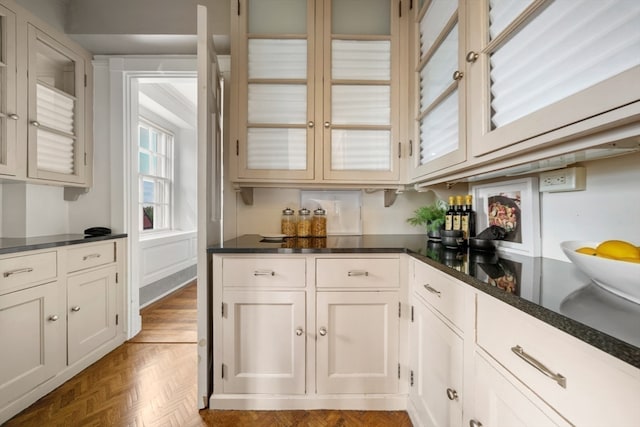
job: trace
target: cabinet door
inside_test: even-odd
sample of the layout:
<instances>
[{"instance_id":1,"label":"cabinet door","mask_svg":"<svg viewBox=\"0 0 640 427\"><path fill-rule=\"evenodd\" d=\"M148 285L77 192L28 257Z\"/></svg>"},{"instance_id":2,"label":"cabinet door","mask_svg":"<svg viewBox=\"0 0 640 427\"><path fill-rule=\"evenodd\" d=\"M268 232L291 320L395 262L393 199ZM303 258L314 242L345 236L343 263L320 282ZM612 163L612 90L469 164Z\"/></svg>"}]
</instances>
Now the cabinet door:
<instances>
[{"instance_id":1,"label":"cabinet door","mask_svg":"<svg viewBox=\"0 0 640 427\"><path fill-rule=\"evenodd\" d=\"M317 11L318 26L322 33L323 52L322 63L316 63L316 69L324 71L318 77L319 96L323 100L322 115L316 120L322 122L316 137L322 138L324 149L324 166L323 179L330 180L370 181L374 180L397 181L399 177L399 134L398 130L399 98L398 74L400 69L399 48L399 0L370 0L365 3L359 0L322 0L322 8Z\"/></svg>"},{"instance_id":2,"label":"cabinet door","mask_svg":"<svg viewBox=\"0 0 640 427\"><path fill-rule=\"evenodd\" d=\"M317 394L364 393L369 394L382 393L398 393L398 329L398 292L317 292L317 331L316 356Z\"/></svg>"},{"instance_id":3,"label":"cabinet door","mask_svg":"<svg viewBox=\"0 0 640 427\"><path fill-rule=\"evenodd\" d=\"M475 372L473 400L474 404L474 409L470 417L470 425L488 427L533 427L556 426L569 426L570 424L565 421L550 408L540 401L535 404L521 392L486 361L480 356L476 354L475 359Z\"/></svg>"},{"instance_id":4,"label":"cabinet door","mask_svg":"<svg viewBox=\"0 0 640 427\"><path fill-rule=\"evenodd\" d=\"M435 426L458 426L462 424L463 349L463 340L449 328L418 299L414 308L414 322L412 326L411 340L414 341L410 364L413 371L414 382L410 391L410 398L424 425Z\"/></svg>"},{"instance_id":5,"label":"cabinet door","mask_svg":"<svg viewBox=\"0 0 640 427\"><path fill-rule=\"evenodd\" d=\"M28 110L29 114L28 143L28 176L32 178L73 183L84 183L86 162L85 153L85 131L84 127L85 113L85 66L83 57L33 26L28 24Z\"/></svg>"},{"instance_id":6,"label":"cabinet door","mask_svg":"<svg viewBox=\"0 0 640 427\"><path fill-rule=\"evenodd\" d=\"M224 290L223 337L223 391L227 393L305 394L305 345L306 341L305 324L305 291L287 292L264 292L230 291Z\"/></svg>"},{"instance_id":7,"label":"cabinet door","mask_svg":"<svg viewBox=\"0 0 640 427\"><path fill-rule=\"evenodd\" d=\"M17 166L16 152L17 148L16 132L18 116L17 111L16 84L16 14L0 5L0 174L7 175L15 175Z\"/></svg>"},{"instance_id":8,"label":"cabinet door","mask_svg":"<svg viewBox=\"0 0 640 427\"><path fill-rule=\"evenodd\" d=\"M315 75L314 62L315 31L314 14L314 0L287 1L283 0L241 0L238 4L238 18L233 20L237 37L233 37L234 51L239 53L231 57L238 93L231 97L233 102L237 101L237 122L232 127L236 141L237 174L239 178L253 178L287 180L309 180L314 178L314 92L313 87Z\"/></svg>"},{"instance_id":9,"label":"cabinet door","mask_svg":"<svg viewBox=\"0 0 640 427\"><path fill-rule=\"evenodd\" d=\"M73 364L92 351L115 337L117 332L116 303L117 290L116 285L117 266L107 267L69 277L67 281L68 338L68 365Z\"/></svg>"},{"instance_id":10,"label":"cabinet door","mask_svg":"<svg viewBox=\"0 0 640 427\"><path fill-rule=\"evenodd\" d=\"M472 154L479 156L519 142L581 121L608 112L617 120L626 119L632 112L619 111L613 115L613 110L635 103L636 115L640 96L640 3L633 0L619 0L600 2L584 0L550 2L546 1L496 2L480 0L470 2L472 20L469 39L472 63L469 68L471 93L470 101ZM583 132L596 125L582 124L576 127Z\"/></svg>"},{"instance_id":11,"label":"cabinet door","mask_svg":"<svg viewBox=\"0 0 640 427\"><path fill-rule=\"evenodd\" d=\"M46 284L0 296L0 345L2 349L0 368L0 407L4 407L7 403L24 394L53 376L64 366L64 312L58 305L58 281Z\"/></svg>"},{"instance_id":12,"label":"cabinet door","mask_svg":"<svg viewBox=\"0 0 640 427\"><path fill-rule=\"evenodd\" d=\"M413 63L415 67L415 78L414 82L416 122L415 128L417 132L413 139L419 142L412 154L412 174L414 178L466 161L466 80L464 70L464 60L466 29L466 2L449 0L437 0L424 3L418 11L415 21Z\"/></svg>"}]
</instances>

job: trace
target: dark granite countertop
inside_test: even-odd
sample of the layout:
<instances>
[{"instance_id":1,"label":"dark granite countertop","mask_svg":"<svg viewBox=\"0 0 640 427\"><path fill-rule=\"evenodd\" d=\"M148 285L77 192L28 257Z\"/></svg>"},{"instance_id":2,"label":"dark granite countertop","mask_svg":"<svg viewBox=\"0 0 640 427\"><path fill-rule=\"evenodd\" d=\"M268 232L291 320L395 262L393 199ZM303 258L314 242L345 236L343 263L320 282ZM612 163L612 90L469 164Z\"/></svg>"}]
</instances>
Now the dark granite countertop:
<instances>
[{"instance_id":1,"label":"dark granite countertop","mask_svg":"<svg viewBox=\"0 0 640 427\"><path fill-rule=\"evenodd\" d=\"M103 236L86 236L82 234L61 234L57 235L42 236L25 238L0 238L0 255L20 252L34 250L58 247L92 242L122 238L127 237L127 234L114 234Z\"/></svg>"},{"instance_id":2,"label":"dark granite countertop","mask_svg":"<svg viewBox=\"0 0 640 427\"><path fill-rule=\"evenodd\" d=\"M332 236L325 238L286 239L277 241L267 241L258 235L245 235L208 248L210 254L280 254L406 253L453 277L593 346L602 350L640 369L640 306L598 287L569 262L537 257L529 257L508 253L486 254L488 253L451 250L434 243L428 245L424 235L388 235Z\"/></svg>"}]
</instances>

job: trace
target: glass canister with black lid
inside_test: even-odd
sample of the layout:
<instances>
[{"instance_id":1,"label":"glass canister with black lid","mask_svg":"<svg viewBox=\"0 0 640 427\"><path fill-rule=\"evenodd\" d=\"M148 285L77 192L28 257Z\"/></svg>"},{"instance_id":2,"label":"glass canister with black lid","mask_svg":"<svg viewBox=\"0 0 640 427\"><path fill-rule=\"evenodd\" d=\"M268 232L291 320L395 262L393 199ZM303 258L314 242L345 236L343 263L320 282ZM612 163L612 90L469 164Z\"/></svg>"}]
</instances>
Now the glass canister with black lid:
<instances>
[{"instance_id":1,"label":"glass canister with black lid","mask_svg":"<svg viewBox=\"0 0 640 427\"><path fill-rule=\"evenodd\" d=\"M327 237L327 223L326 212L323 208L319 208L315 210L314 209L314 213L311 224L311 232L313 237Z\"/></svg>"},{"instance_id":2,"label":"glass canister with black lid","mask_svg":"<svg viewBox=\"0 0 640 427\"><path fill-rule=\"evenodd\" d=\"M287 207L282 211L281 222L281 233L288 237L295 237L297 232L297 228L295 212L294 210Z\"/></svg>"}]
</instances>

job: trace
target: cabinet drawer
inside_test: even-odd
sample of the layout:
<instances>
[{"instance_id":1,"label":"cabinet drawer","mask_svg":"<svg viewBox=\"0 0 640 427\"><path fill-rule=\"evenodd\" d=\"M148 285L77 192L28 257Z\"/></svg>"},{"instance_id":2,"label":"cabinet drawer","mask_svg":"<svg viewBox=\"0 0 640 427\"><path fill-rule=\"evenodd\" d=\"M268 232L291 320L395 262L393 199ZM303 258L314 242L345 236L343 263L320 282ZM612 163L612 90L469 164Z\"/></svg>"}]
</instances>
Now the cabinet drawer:
<instances>
[{"instance_id":1,"label":"cabinet drawer","mask_svg":"<svg viewBox=\"0 0 640 427\"><path fill-rule=\"evenodd\" d=\"M89 268L107 264L115 262L115 242L108 242L92 245L82 245L73 248L67 249L67 267L69 273Z\"/></svg>"},{"instance_id":2,"label":"cabinet drawer","mask_svg":"<svg viewBox=\"0 0 640 427\"><path fill-rule=\"evenodd\" d=\"M338 259L316 259L316 273L317 287L333 288L337 287L360 288L382 287L387 288L399 288L399 259L395 258L342 258Z\"/></svg>"},{"instance_id":3,"label":"cabinet drawer","mask_svg":"<svg viewBox=\"0 0 640 427\"><path fill-rule=\"evenodd\" d=\"M11 292L28 287L33 284L57 277L57 252L52 251L42 253L6 258L0 260L0 294Z\"/></svg>"},{"instance_id":4,"label":"cabinet drawer","mask_svg":"<svg viewBox=\"0 0 640 427\"><path fill-rule=\"evenodd\" d=\"M464 287L453 279L433 268L420 262L415 262L415 268L414 293L420 296L434 308L443 315L458 328L462 329L463 327L465 304L464 291Z\"/></svg>"},{"instance_id":5,"label":"cabinet drawer","mask_svg":"<svg viewBox=\"0 0 640 427\"><path fill-rule=\"evenodd\" d=\"M640 408L637 403L640 398L640 371L506 304L485 295L479 295L477 305L477 344L486 351L523 383L575 425L594 426L610 425L627 426L640 419Z\"/></svg>"},{"instance_id":6,"label":"cabinet drawer","mask_svg":"<svg viewBox=\"0 0 640 427\"><path fill-rule=\"evenodd\" d=\"M306 261L302 258L297 259L265 258L225 258L223 261L223 286L270 287L278 286L295 287L305 287L306 283Z\"/></svg>"}]
</instances>

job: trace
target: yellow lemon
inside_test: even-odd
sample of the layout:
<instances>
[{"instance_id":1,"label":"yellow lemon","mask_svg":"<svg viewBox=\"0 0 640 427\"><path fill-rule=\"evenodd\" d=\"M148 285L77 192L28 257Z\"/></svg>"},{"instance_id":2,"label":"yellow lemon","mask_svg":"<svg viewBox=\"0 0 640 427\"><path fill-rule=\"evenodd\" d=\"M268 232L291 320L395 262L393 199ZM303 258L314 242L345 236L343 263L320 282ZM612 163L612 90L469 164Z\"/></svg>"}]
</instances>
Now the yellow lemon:
<instances>
[{"instance_id":1,"label":"yellow lemon","mask_svg":"<svg viewBox=\"0 0 640 427\"><path fill-rule=\"evenodd\" d=\"M617 259L625 258L634 259L640 259L640 249L630 243L619 240L607 240L596 247L596 255L606 257Z\"/></svg>"},{"instance_id":2,"label":"yellow lemon","mask_svg":"<svg viewBox=\"0 0 640 427\"><path fill-rule=\"evenodd\" d=\"M596 255L596 249L589 247L582 247L575 250L575 252L576 252L588 255Z\"/></svg>"}]
</instances>

